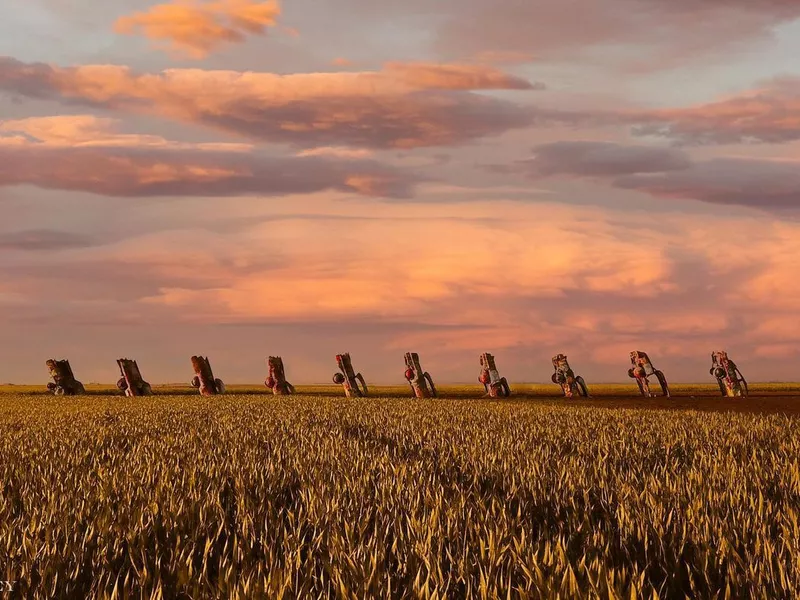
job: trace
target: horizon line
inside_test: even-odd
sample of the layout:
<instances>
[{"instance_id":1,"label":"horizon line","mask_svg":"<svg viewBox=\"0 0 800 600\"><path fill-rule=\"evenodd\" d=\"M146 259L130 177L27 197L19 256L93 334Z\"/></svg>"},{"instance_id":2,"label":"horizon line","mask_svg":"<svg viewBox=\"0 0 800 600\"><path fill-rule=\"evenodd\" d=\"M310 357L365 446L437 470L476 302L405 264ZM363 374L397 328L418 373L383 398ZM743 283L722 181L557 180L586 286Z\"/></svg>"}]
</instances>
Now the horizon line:
<instances>
[{"instance_id":1,"label":"horizon line","mask_svg":"<svg viewBox=\"0 0 800 600\"><path fill-rule=\"evenodd\" d=\"M765 381L748 381L748 385L765 384L800 385L800 381L769 380ZM594 381L591 385L630 385L635 386L635 381ZM519 381L508 383L515 385L541 385L558 386L550 381ZM437 386L462 385L473 385L477 387L483 386L478 382L454 381L450 382L437 382ZM339 387L339 385L332 382L306 382L304 383L292 383L296 386L324 386ZM715 382L703 381L688 381L684 382L670 382L670 385L715 385ZM226 386L264 386L264 381L258 382L225 382ZM173 382L150 383L150 385L161 386L191 386L190 382L171 381ZM372 383L368 387L405 387L408 383ZM29 383L3 382L0 386L27 386L46 385L39 382ZM89 381L84 385L105 385L116 387L116 382L105 382Z\"/></svg>"}]
</instances>

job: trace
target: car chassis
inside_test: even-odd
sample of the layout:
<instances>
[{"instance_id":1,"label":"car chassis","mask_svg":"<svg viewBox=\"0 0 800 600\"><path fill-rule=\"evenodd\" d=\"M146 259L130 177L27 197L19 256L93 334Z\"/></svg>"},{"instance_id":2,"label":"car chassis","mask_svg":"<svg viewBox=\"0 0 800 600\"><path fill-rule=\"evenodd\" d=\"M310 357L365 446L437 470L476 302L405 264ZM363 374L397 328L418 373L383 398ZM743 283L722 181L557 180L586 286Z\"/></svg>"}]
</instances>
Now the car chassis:
<instances>
[{"instance_id":1,"label":"car chassis","mask_svg":"<svg viewBox=\"0 0 800 600\"><path fill-rule=\"evenodd\" d=\"M551 359L554 367L554 372L551 378L552 382L560 386L566 398L571 398L575 396L589 397L589 392L584 380L580 375L576 377L567 360L567 356L563 354L558 354Z\"/></svg>"},{"instance_id":2,"label":"car chassis","mask_svg":"<svg viewBox=\"0 0 800 600\"><path fill-rule=\"evenodd\" d=\"M288 395L295 394L295 389L293 385L286 380L283 362L281 357L271 356L267 358L267 363L269 370L269 374L265 382L266 387L272 390L274 395Z\"/></svg>"},{"instance_id":3,"label":"car chassis","mask_svg":"<svg viewBox=\"0 0 800 600\"><path fill-rule=\"evenodd\" d=\"M55 395L84 395L86 392L84 385L76 379L74 375L68 360L62 360L50 359L45 362L53 381L47 384L47 390Z\"/></svg>"},{"instance_id":4,"label":"car chassis","mask_svg":"<svg viewBox=\"0 0 800 600\"><path fill-rule=\"evenodd\" d=\"M640 351L633 351L629 353L632 366L628 371L628 376L635 379L642 396L649 397L653 397L657 394L651 392L648 376L655 376L659 383L664 397L669 397L670 394L667 381L662 371L655 369L647 353Z\"/></svg>"},{"instance_id":5,"label":"car chassis","mask_svg":"<svg viewBox=\"0 0 800 600\"><path fill-rule=\"evenodd\" d=\"M225 393L225 386L222 380L214 377L208 357L198 356L192 356L191 359L192 366L195 374L191 381L192 387L198 388L200 395L209 396Z\"/></svg>"},{"instance_id":6,"label":"car chassis","mask_svg":"<svg viewBox=\"0 0 800 600\"><path fill-rule=\"evenodd\" d=\"M712 365L709 373L716 378L723 397L746 397L749 393L747 383L737 366L728 356L727 351L716 351L711 353Z\"/></svg>"},{"instance_id":7,"label":"car chassis","mask_svg":"<svg viewBox=\"0 0 800 600\"><path fill-rule=\"evenodd\" d=\"M121 358L116 360L120 370L121 376L116 385L127 397L148 396L153 394L150 384L144 380L142 376L136 361L128 358Z\"/></svg>"},{"instance_id":8,"label":"car chassis","mask_svg":"<svg viewBox=\"0 0 800 600\"><path fill-rule=\"evenodd\" d=\"M340 372L333 375L333 383L342 385L345 393L346 397L366 397L368 393L367 385L361 373L356 373L352 365L351 357L349 353L337 354L335 358Z\"/></svg>"},{"instance_id":9,"label":"car chassis","mask_svg":"<svg viewBox=\"0 0 800 600\"><path fill-rule=\"evenodd\" d=\"M479 374L478 381L483 384L488 397L496 398L499 397L509 397L511 392L509 385L505 377L500 377L495 363L495 359L493 355L489 353L482 353L480 357L481 370Z\"/></svg>"},{"instance_id":10,"label":"car chassis","mask_svg":"<svg viewBox=\"0 0 800 600\"><path fill-rule=\"evenodd\" d=\"M417 398L436 398L438 395L435 385L429 373L422 370L418 353L413 353L409 352L404 355L406 368L404 375L410 386L413 394Z\"/></svg>"}]
</instances>

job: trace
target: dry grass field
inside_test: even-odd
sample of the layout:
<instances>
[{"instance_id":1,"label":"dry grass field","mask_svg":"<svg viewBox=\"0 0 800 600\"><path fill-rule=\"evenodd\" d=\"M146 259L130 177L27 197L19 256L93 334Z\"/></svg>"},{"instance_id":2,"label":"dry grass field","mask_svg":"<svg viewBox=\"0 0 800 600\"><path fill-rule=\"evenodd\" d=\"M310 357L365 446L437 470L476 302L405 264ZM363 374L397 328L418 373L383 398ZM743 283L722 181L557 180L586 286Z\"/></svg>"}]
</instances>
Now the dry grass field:
<instances>
[{"instance_id":1,"label":"dry grass field","mask_svg":"<svg viewBox=\"0 0 800 600\"><path fill-rule=\"evenodd\" d=\"M158 396L132 399L106 395L111 386L91 388L88 397L52 397L18 386L0 389L0 579L16 581L15 595L32 598L413 598L800 598L800 468L800 386L751 386L751 399L724 399L713 395L714 386L673 386L674 398L637 399L633 386L593 386L594 398L580 401L557 399L555 385L513 386L518 395L509 400L483 401L480 386L443 387L441 400L411 401L402 387L375 390L385 397L347 401L334 386L298 387L305 395L282 398L264 394L262 388L233 386L233 393L212 399L180 394L186 388L157 388Z\"/></svg>"}]
</instances>

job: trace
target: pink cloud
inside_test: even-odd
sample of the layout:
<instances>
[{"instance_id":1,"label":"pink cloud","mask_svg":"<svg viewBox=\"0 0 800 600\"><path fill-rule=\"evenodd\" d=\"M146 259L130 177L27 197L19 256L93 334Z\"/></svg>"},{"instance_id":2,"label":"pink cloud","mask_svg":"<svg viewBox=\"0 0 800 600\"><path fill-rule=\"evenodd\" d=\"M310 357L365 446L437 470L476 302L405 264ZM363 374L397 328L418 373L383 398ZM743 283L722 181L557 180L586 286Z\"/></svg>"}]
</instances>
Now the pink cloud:
<instances>
[{"instance_id":1,"label":"pink cloud","mask_svg":"<svg viewBox=\"0 0 800 600\"><path fill-rule=\"evenodd\" d=\"M168 48L175 53L197 59L203 58L223 44L244 42L246 35L263 35L268 27L275 27L280 11L277 1L255 2L251 0L218 0L205 2L198 0L177 0L173 2L151 6L148 10L121 17L115 22L114 29L119 34L141 34L151 40L168 42Z\"/></svg>"},{"instance_id":2,"label":"pink cloud","mask_svg":"<svg viewBox=\"0 0 800 600\"><path fill-rule=\"evenodd\" d=\"M93 115L83 114L79 115L61 115L0 121L0 145L9 144L35 144L39 147L105 148L116 147L197 150L228 152L247 152L253 149L253 145L237 143L182 143L168 140L161 136L151 135L128 134L120 132L121 123L118 119L106 118L99 118Z\"/></svg>"},{"instance_id":3,"label":"pink cloud","mask_svg":"<svg viewBox=\"0 0 800 600\"><path fill-rule=\"evenodd\" d=\"M343 158L366 158L372 156L373 152L364 148L357 149L345 147L320 147L303 150L297 153L297 156L331 156Z\"/></svg>"},{"instance_id":4,"label":"pink cloud","mask_svg":"<svg viewBox=\"0 0 800 600\"><path fill-rule=\"evenodd\" d=\"M502 51L484 50L479 52L474 56L474 60L480 63L514 65L529 63L535 61L536 57L532 54L528 52L512 51Z\"/></svg>"},{"instance_id":5,"label":"pink cloud","mask_svg":"<svg viewBox=\"0 0 800 600\"><path fill-rule=\"evenodd\" d=\"M91 65L65 68L42 64L27 64L8 58L0 59L0 89L26 97L55 99L70 103L164 116L185 122L196 123L259 140L309 146L330 146L345 145L375 148L408 148L459 144L531 124L536 114L514 103L472 93L467 89L533 89L538 86L484 65L438 65L423 63L390 63L383 71L278 75L270 73L173 69L156 74L137 74L127 68L113 65Z\"/></svg>"},{"instance_id":6,"label":"pink cloud","mask_svg":"<svg viewBox=\"0 0 800 600\"><path fill-rule=\"evenodd\" d=\"M72 323L114 322L116 315L133 316L162 334L190 324L196 329L242 325L229 335L247 338L248 331L262 331L247 351L263 354L264 330L281 330L280 343L310 360L338 343L376 358L374 368L389 374L401 348L417 350L451 377L469 368L480 351L495 351L505 372L519 380L547 379L551 354L564 350L594 380L625 380L628 350L647 350L671 378L704 379L708 351L727 347L751 376L750 364L777 344L789 349L800 347L800 329L785 325L800 298L800 290L793 283L800 231L797 223L779 223L725 215L706 221L679 214L653 216L551 203L510 205L490 227L485 217L499 215L489 205L458 204L459 219L452 219L453 208L382 205L368 220L362 216L376 205L361 201L335 203L330 195L304 198L312 211L324 205L341 212L338 216L310 213L259 222L256 215L241 229L215 232L197 228L148 232L144 222L134 237L107 241L101 249L78 243L40 259L37 251L15 265L3 254L6 292L27 302L4 305L5 318L50 314L53 286L67 290L59 300L59 319ZM237 344L237 353L226 354L222 341L218 352L233 360L248 356ZM341 244L342 235L358 235L358 245ZM685 369L687 358L697 361L696 377ZM747 233L747 248L729 242ZM316 371L299 375L301 380L316 377Z\"/></svg>"},{"instance_id":7,"label":"pink cloud","mask_svg":"<svg viewBox=\"0 0 800 600\"><path fill-rule=\"evenodd\" d=\"M333 156L271 157L249 151L249 147L238 144L194 144L173 142L157 136L142 136L116 132L117 121L80 115L28 119L0 122L0 186L29 184L49 189L76 190L111 196L232 196L244 194L278 195L304 193L333 189L374 196L407 197L416 178L410 173L382 165L372 160L343 159Z\"/></svg>"}]
</instances>

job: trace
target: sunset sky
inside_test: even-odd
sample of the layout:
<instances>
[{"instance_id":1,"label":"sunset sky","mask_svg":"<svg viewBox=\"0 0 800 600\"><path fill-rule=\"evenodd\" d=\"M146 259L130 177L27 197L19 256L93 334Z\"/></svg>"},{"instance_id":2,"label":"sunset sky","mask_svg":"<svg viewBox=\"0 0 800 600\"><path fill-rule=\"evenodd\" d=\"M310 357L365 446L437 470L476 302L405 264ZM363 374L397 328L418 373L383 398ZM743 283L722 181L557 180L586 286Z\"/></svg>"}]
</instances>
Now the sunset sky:
<instances>
[{"instance_id":1,"label":"sunset sky","mask_svg":"<svg viewBox=\"0 0 800 600\"><path fill-rule=\"evenodd\" d=\"M243 0L19 0L0 12L0 383L46 381L45 359L68 357L82 382L116 380L116 357L134 357L151 383L189 381L191 354L209 355L216 374L228 383L259 382L266 376L265 356L281 355L292 383L328 382L335 370L334 354L349 351L368 383L403 383L403 352L416 351L436 382L476 382L480 352L493 352L501 374L513 381L550 381L552 355L562 351L587 382L627 381L628 351L645 350L671 382L709 382L710 351L726 348L749 381L800 379L800 0L288 0L284 3Z\"/></svg>"}]
</instances>

